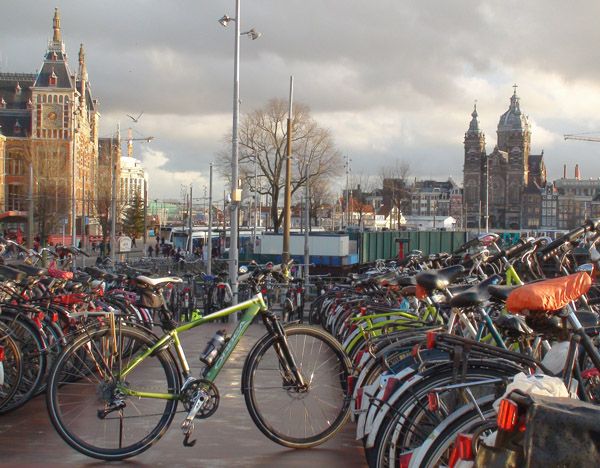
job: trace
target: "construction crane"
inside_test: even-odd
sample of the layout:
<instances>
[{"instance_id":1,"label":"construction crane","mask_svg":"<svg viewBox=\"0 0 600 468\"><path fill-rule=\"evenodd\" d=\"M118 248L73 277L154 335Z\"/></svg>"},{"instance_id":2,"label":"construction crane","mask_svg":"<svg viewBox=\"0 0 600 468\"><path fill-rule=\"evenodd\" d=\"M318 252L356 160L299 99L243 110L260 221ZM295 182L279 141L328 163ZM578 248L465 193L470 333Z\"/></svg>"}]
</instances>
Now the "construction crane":
<instances>
[{"instance_id":1,"label":"construction crane","mask_svg":"<svg viewBox=\"0 0 600 468\"><path fill-rule=\"evenodd\" d=\"M128 128L127 139L127 153L129 157L132 157L133 153L133 141L140 141L151 142L154 138L153 136L136 138L133 138L133 133L132 128Z\"/></svg>"},{"instance_id":2,"label":"construction crane","mask_svg":"<svg viewBox=\"0 0 600 468\"><path fill-rule=\"evenodd\" d=\"M592 141L590 142L600 142L600 136L594 136L592 135L599 133L597 132L593 132L593 133L571 134L565 134L564 137L565 140Z\"/></svg>"}]
</instances>

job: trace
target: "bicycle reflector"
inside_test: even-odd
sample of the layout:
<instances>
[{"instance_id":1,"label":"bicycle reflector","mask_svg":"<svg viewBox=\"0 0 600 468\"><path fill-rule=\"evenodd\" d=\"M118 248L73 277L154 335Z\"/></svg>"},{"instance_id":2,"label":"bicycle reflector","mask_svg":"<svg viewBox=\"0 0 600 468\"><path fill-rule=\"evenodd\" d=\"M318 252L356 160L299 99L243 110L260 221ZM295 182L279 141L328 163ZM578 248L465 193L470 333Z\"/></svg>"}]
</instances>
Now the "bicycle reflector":
<instances>
[{"instance_id":1,"label":"bicycle reflector","mask_svg":"<svg viewBox=\"0 0 600 468\"><path fill-rule=\"evenodd\" d=\"M0 345L0 362L3 362L5 359L5 351L4 347Z\"/></svg>"},{"instance_id":2,"label":"bicycle reflector","mask_svg":"<svg viewBox=\"0 0 600 468\"><path fill-rule=\"evenodd\" d=\"M497 419L498 428L505 431L511 432L517 427L518 417L518 405L510 399L501 400L498 412Z\"/></svg>"},{"instance_id":3,"label":"bicycle reflector","mask_svg":"<svg viewBox=\"0 0 600 468\"><path fill-rule=\"evenodd\" d=\"M398 461L398 467L401 468L408 468L413 454L413 451L412 451L401 454Z\"/></svg>"},{"instance_id":4,"label":"bicycle reflector","mask_svg":"<svg viewBox=\"0 0 600 468\"><path fill-rule=\"evenodd\" d=\"M423 300L428 297L428 294L426 289L420 285L417 285L415 291L415 295L419 300Z\"/></svg>"},{"instance_id":5,"label":"bicycle reflector","mask_svg":"<svg viewBox=\"0 0 600 468\"><path fill-rule=\"evenodd\" d=\"M399 382L399 379L393 378L389 378L386 383L386 384L382 398L382 401L387 402L387 401L390 397L395 389L396 389Z\"/></svg>"},{"instance_id":6,"label":"bicycle reflector","mask_svg":"<svg viewBox=\"0 0 600 468\"><path fill-rule=\"evenodd\" d=\"M355 401L355 410L360 410L362 405L362 401L364 389L363 388L359 388L357 392L356 398Z\"/></svg>"},{"instance_id":7,"label":"bicycle reflector","mask_svg":"<svg viewBox=\"0 0 600 468\"><path fill-rule=\"evenodd\" d=\"M354 393L354 389L356 384L356 376L352 375L348 375L347 380L348 394L351 395Z\"/></svg>"},{"instance_id":8,"label":"bicycle reflector","mask_svg":"<svg viewBox=\"0 0 600 468\"><path fill-rule=\"evenodd\" d=\"M459 433L455 441L448 464L449 468L454 468L459 461L466 461L473 460L474 457L472 447L472 436L470 435Z\"/></svg>"},{"instance_id":9,"label":"bicycle reflector","mask_svg":"<svg viewBox=\"0 0 600 468\"><path fill-rule=\"evenodd\" d=\"M426 343L427 349L431 349L435 348L436 341L436 337L437 333L432 331L430 331L426 333Z\"/></svg>"},{"instance_id":10,"label":"bicycle reflector","mask_svg":"<svg viewBox=\"0 0 600 468\"><path fill-rule=\"evenodd\" d=\"M439 396L437 392L432 392L428 393L428 408L430 412L437 412L439 408Z\"/></svg>"}]
</instances>

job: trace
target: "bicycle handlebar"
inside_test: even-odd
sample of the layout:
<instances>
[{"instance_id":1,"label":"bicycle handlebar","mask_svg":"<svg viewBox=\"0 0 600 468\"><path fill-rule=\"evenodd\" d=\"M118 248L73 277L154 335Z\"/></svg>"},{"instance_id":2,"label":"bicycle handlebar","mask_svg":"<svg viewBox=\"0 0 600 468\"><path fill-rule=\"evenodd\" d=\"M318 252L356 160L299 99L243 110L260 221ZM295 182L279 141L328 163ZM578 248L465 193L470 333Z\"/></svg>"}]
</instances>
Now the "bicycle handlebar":
<instances>
[{"instance_id":1,"label":"bicycle handlebar","mask_svg":"<svg viewBox=\"0 0 600 468\"><path fill-rule=\"evenodd\" d=\"M586 220L583 225L567 233L539 250L539 254L544 262L545 261L549 260L561 246L567 243L572 243L586 232L600 229L600 219L597 220Z\"/></svg>"}]
</instances>

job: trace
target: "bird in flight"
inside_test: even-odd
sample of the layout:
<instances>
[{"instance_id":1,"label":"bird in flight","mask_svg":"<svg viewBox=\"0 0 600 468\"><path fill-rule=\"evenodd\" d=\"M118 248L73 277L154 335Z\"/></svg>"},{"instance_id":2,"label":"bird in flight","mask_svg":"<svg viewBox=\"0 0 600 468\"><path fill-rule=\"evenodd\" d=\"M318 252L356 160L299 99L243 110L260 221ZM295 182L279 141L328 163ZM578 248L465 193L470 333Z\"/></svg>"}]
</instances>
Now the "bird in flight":
<instances>
[{"instance_id":1,"label":"bird in flight","mask_svg":"<svg viewBox=\"0 0 600 468\"><path fill-rule=\"evenodd\" d=\"M133 122L138 123L138 122L140 118L143 114L144 113L143 111L136 117L138 118L135 118L132 116L128 114L126 114L127 116L133 120Z\"/></svg>"}]
</instances>

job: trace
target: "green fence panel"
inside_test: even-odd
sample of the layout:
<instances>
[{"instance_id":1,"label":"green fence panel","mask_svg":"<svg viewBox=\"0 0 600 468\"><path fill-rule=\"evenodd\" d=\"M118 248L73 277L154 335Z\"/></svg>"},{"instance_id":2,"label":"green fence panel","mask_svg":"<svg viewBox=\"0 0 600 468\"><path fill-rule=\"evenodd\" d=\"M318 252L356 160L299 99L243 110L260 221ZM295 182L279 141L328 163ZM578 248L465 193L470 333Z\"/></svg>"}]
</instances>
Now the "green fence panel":
<instances>
[{"instance_id":1,"label":"green fence panel","mask_svg":"<svg viewBox=\"0 0 600 468\"><path fill-rule=\"evenodd\" d=\"M389 259L393 257L392 248L393 237L395 237L396 232L385 232L383 238L383 257L381 258Z\"/></svg>"},{"instance_id":2,"label":"green fence panel","mask_svg":"<svg viewBox=\"0 0 600 468\"><path fill-rule=\"evenodd\" d=\"M429 248L429 253L433 254L441 252L440 251L442 234L446 234L439 231L432 231L431 233L430 231Z\"/></svg>"}]
</instances>

